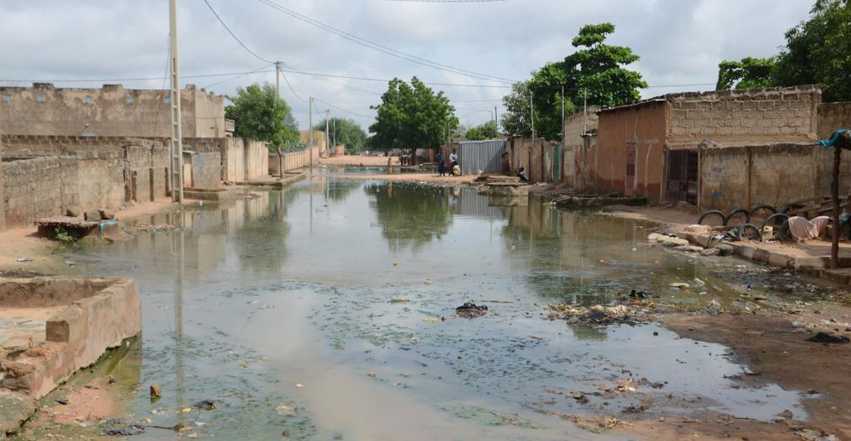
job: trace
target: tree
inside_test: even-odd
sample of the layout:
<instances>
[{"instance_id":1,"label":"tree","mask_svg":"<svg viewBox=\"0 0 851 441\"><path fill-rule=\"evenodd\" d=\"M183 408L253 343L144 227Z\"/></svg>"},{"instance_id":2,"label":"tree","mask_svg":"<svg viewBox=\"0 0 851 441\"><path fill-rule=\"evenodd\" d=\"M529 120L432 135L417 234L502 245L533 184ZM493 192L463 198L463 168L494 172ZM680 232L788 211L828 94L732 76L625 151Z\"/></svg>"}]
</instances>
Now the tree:
<instances>
[{"instance_id":1,"label":"tree","mask_svg":"<svg viewBox=\"0 0 851 441\"><path fill-rule=\"evenodd\" d=\"M772 87L776 85L775 78L777 66L777 60L775 57L767 58L762 58L746 57L739 61L731 60L722 61L719 65L718 81L715 90L764 88L768 87Z\"/></svg>"},{"instance_id":2,"label":"tree","mask_svg":"<svg viewBox=\"0 0 851 441\"><path fill-rule=\"evenodd\" d=\"M228 97L232 104L226 107L225 114L227 118L235 120L235 134L239 137L267 142L271 150L284 149L299 144L299 132L291 113L290 107L282 98L278 96L274 87L268 84L261 86L257 84L253 84L245 88L239 88L236 97Z\"/></svg>"},{"instance_id":3,"label":"tree","mask_svg":"<svg viewBox=\"0 0 851 441\"><path fill-rule=\"evenodd\" d=\"M409 84L397 78L390 81L386 92L382 95L380 104L372 107L377 112L376 121L368 128L372 134L370 148L383 150L396 149L437 148L445 142L447 131L458 127L458 119L454 113L454 108L442 91L436 93L414 76Z\"/></svg>"},{"instance_id":4,"label":"tree","mask_svg":"<svg viewBox=\"0 0 851 441\"><path fill-rule=\"evenodd\" d=\"M819 84L823 86L824 101L836 101L851 100L851 0L817 0L812 8L811 18L786 32L786 48L779 54L775 78L777 84L783 86L810 84Z\"/></svg>"},{"instance_id":5,"label":"tree","mask_svg":"<svg viewBox=\"0 0 851 441\"><path fill-rule=\"evenodd\" d=\"M531 132L530 96L534 105L534 123L537 134L548 139L559 139L561 135L561 111L563 102L567 115L584 105L587 96L587 104L608 107L632 103L640 99L640 89L648 87L640 73L627 69L628 65L635 63L639 58L630 48L604 44L607 37L616 30L610 22L583 26L571 44L578 49L561 62L549 63L532 73L530 80L513 85L511 94L503 99L507 111L502 122L505 129L510 134L528 136Z\"/></svg>"},{"instance_id":6,"label":"tree","mask_svg":"<svg viewBox=\"0 0 851 441\"><path fill-rule=\"evenodd\" d=\"M505 132L511 135L529 137L532 135L531 127L529 83L527 82L517 82L512 85L512 92L503 98L503 103L507 111L503 114L501 123Z\"/></svg>"},{"instance_id":7,"label":"tree","mask_svg":"<svg viewBox=\"0 0 851 441\"><path fill-rule=\"evenodd\" d=\"M328 122L328 127L330 131L331 135L330 139L335 141L339 144L345 144L347 152L352 153L360 152L366 145L367 135L360 125L351 119L335 118L331 118ZM314 126L314 130L319 130L324 132L326 128L326 122L323 120Z\"/></svg>"},{"instance_id":8,"label":"tree","mask_svg":"<svg viewBox=\"0 0 851 441\"><path fill-rule=\"evenodd\" d=\"M465 139L470 140L482 140L495 139L499 137L497 126L495 121L490 121L483 124L468 129L465 133Z\"/></svg>"}]
</instances>

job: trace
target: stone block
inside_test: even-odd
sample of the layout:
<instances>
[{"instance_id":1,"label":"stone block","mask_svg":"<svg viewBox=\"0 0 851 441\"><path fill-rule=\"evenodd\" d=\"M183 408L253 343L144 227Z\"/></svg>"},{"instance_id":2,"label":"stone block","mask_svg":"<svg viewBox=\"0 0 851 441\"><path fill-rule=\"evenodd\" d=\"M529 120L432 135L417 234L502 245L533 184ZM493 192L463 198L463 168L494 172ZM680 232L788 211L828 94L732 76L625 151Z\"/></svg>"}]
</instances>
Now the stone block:
<instances>
[{"instance_id":1,"label":"stone block","mask_svg":"<svg viewBox=\"0 0 851 441\"><path fill-rule=\"evenodd\" d=\"M84 216L85 220L90 221L100 221L101 219L101 215L99 210L94 209L92 210L86 210L84 214Z\"/></svg>"}]
</instances>

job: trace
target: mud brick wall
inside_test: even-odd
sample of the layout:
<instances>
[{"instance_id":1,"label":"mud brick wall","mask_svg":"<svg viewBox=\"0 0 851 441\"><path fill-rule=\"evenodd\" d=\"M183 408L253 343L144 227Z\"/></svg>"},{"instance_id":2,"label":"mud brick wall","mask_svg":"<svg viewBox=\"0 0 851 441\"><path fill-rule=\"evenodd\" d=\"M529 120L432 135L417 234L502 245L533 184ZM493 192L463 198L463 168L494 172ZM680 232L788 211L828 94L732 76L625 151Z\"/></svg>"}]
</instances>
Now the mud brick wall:
<instances>
[{"instance_id":1,"label":"mud brick wall","mask_svg":"<svg viewBox=\"0 0 851 441\"><path fill-rule=\"evenodd\" d=\"M5 194L4 175L2 162L3 148L0 143L0 231L5 230Z\"/></svg>"},{"instance_id":2,"label":"mud brick wall","mask_svg":"<svg viewBox=\"0 0 851 441\"><path fill-rule=\"evenodd\" d=\"M736 208L751 208L758 205L766 204L779 207L794 201L824 195L823 190L826 175L824 166L826 151L813 144L772 144L714 148L701 148L700 153L700 206L702 210L717 209L727 212ZM827 183L829 187L829 176L827 176Z\"/></svg>"},{"instance_id":3,"label":"mud brick wall","mask_svg":"<svg viewBox=\"0 0 851 441\"><path fill-rule=\"evenodd\" d=\"M79 200L79 207L84 209L101 208L115 209L123 205L125 198L124 168L123 151L113 148L106 150L78 152L79 170L78 182Z\"/></svg>"},{"instance_id":4,"label":"mud brick wall","mask_svg":"<svg viewBox=\"0 0 851 441\"><path fill-rule=\"evenodd\" d=\"M57 88L48 83L37 83L30 87L0 87L0 123L5 134L101 137L169 137L171 132L170 111L170 95L169 90L126 89L120 85L105 85L101 88ZM215 95L188 84L181 92L181 99L183 115L183 135L189 137L216 137L223 138L225 134L224 97Z\"/></svg>"},{"instance_id":5,"label":"mud brick wall","mask_svg":"<svg viewBox=\"0 0 851 441\"><path fill-rule=\"evenodd\" d=\"M130 201L142 202L166 196L169 160L167 147L156 141L121 138L96 138L11 136L3 136L4 152L2 179L5 183L4 199L5 211L0 211L7 227L31 222L40 217L63 215L68 208L79 210L102 208L118 209Z\"/></svg>"},{"instance_id":6,"label":"mud brick wall","mask_svg":"<svg viewBox=\"0 0 851 441\"><path fill-rule=\"evenodd\" d=\"M671 106L668 134L669 141L682 143L691 140L699 143L706 138L720 143L730 139L741 140L787 142L806 142L815 140L818 130L818 107L821 100L821 90L810 86L802 86L798 88L766 89L754 91L727 91L675 94L666 97Z\"/></svg>"},{"instance_id":7,"label":"mud brick wall","mask_svg":"<svg viewBox=\"0 0 851 441\"><path fill-rule=\"evenodd\" d=\"M269 151L267 147L266 143L260 141L246 140L244 143L244 149L245 179L249 180L265 176L267 176L269 171L268 156Z\"/></svg>"},{"instance_id":8,"label":"mud brick wall","mask_svg":"<svg viewBox=\"0 0 851 441\"><path fill-rule=\"evenodd\" d=\"M239 183L245 181L245 166L244 141L240 138L227 138L222 152L223 168L223 182Z\"/></svg>"},{"instance_id":9,"label":"mud brick wall","mask_svg":"<svg viewBox=\"0 0 851 441\"><path fill-rule=\"evenodd\" d=\"M37 218L62 214L67 207L79 206L79 189L78 185L79 169L79 161L72 157L46 157L27 159L13 159L8 157L1 163L5 184L4 206L5 210L5 223L7 227L32 223Z\"/></svg>"},{"instance_id":10,"label":"mud brick wall","mask_svg":"<svg viewBox=\"0 0 851 441\"><path fill-rule=\"evenodd\" d=\"M191 159L192 173L192 182L191 187L195 189L216 189L220 188L221 180L221 154L218 152L209 152L207 153L197 153L193 154Z\"/></svg>"},{"instance_id":11,"label":"mud brick wall","mask_svg":"<svg viewBox=\"0 0 851 441\"><path fill-rule=\"evenodd\" d=\"M123 147L125 163L124 165L125 201L147 202L152 201L168 196L168 186L167 181L169 177L168 171L169 165L168 147L158 143L146 142L138 145L128 145Z\"/></svg>"},{"instance_id":12,"label":"mud brick wall","mask_svg":"<svg viewBox=\"0 0 851 441\"><path fill-rule=\"evenodd\" d=\"M843 128L851 129L851 102L837 102L835 103L823 103L819 105L819 110L818 135L820 139L828 139L836 129Z\"/></svg>"}]
</instances>

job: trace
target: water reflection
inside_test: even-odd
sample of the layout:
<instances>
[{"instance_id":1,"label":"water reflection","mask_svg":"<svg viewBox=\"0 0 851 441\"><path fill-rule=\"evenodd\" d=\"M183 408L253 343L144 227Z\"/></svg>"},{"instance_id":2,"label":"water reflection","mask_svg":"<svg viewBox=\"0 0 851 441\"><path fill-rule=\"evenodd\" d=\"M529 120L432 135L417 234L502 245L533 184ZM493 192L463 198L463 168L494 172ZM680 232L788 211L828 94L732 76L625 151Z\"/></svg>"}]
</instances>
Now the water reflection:
<instances>
[{"instance_id":1,"label":"water reflection","mask_svg":"<svg viewBox=\"0 0 851 441\"><path fill-rule=\"evenodd\" d=\"M477 422L434 416L463 404L536 418L528 404L544 400L552 388L584 390L602 382L612 383L624 368L654 381L671 380L664 392L709 397L721 409L764 419L795 403L794 391L732 389L726 376L741 373L741 367L722 355L725 348L688 341L656 327L574 328L541 319L546 303L569 301L585 305L604 303L633 286L671 296L669 282L700 278L708 282L707 297L725 288L724 278L683 256L646 246L646 228L637 222L560 211L533 201L527 205L495 204L472 188L433 188L410 183L350 182L319 174L296 186L215 205L198 205L149 218L146 223L174 223L185 227L174 231L139 233L132 240L80 251L74 259L84 273L132 276L143 294L145 341L143 384L161 383L168 406L156 418L173 425L179 407L203 399L222 399L221 409L211 414L190 413L191 419L206 424L203 430L221 439L274 439L287 429L295 439L331 439L344 432L344 439L374 439L355 435L391 425L409 427L423 439L488 439L572 439L570 435L516 429L519 433L479 433ZM455 307L468 300L490 304L492 313L477 320L453 319ZM139 391L135 404L136 415L149 415L152 410L145 391ZM300 409L297 420L276 413L277 406L289 403ZM558 403L555 410L581 412L583 407L571 399ZM540 423L560 431L566 426L559 420ZM378 412L358 412L360 407L382 409Z\"/></svg>"},{"instance_id":2,"label":"water reflection","mask_svg":"<svg viewBox=\"0 0 851 441\"><path fill-rule=\"evenodd\" d=\"M364 188L366 194L371 196L370 206L374 209L378 222L382 228L383 236L392 250L410 247L416 251L432 240L441 239L447 232L452 222L452 209L449 198L450 189L438 187L426 187L416 184L388 182L367 184Z\"/></svg>"}]
</instances>

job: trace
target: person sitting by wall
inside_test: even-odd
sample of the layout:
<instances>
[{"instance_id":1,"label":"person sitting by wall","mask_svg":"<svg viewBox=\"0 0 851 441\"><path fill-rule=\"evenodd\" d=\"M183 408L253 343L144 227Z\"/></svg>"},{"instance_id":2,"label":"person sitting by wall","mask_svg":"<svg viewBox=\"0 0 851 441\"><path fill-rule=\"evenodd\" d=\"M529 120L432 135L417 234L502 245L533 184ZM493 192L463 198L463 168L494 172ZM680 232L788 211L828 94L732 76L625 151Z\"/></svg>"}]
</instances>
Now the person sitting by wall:
<instances>
[{"instance_id":1,"label":"person sitting by wall","mask_svg":"<svg viewBox=\"0 0 851 441\"><path fill-rule=\"evenodd\" d=\"M519 177L521 181L522 182L527 183L529 182L529 178L527 173L524 167L521 166L519 170L517 172L517 177Z\"/></svg>"}]
</instances>

